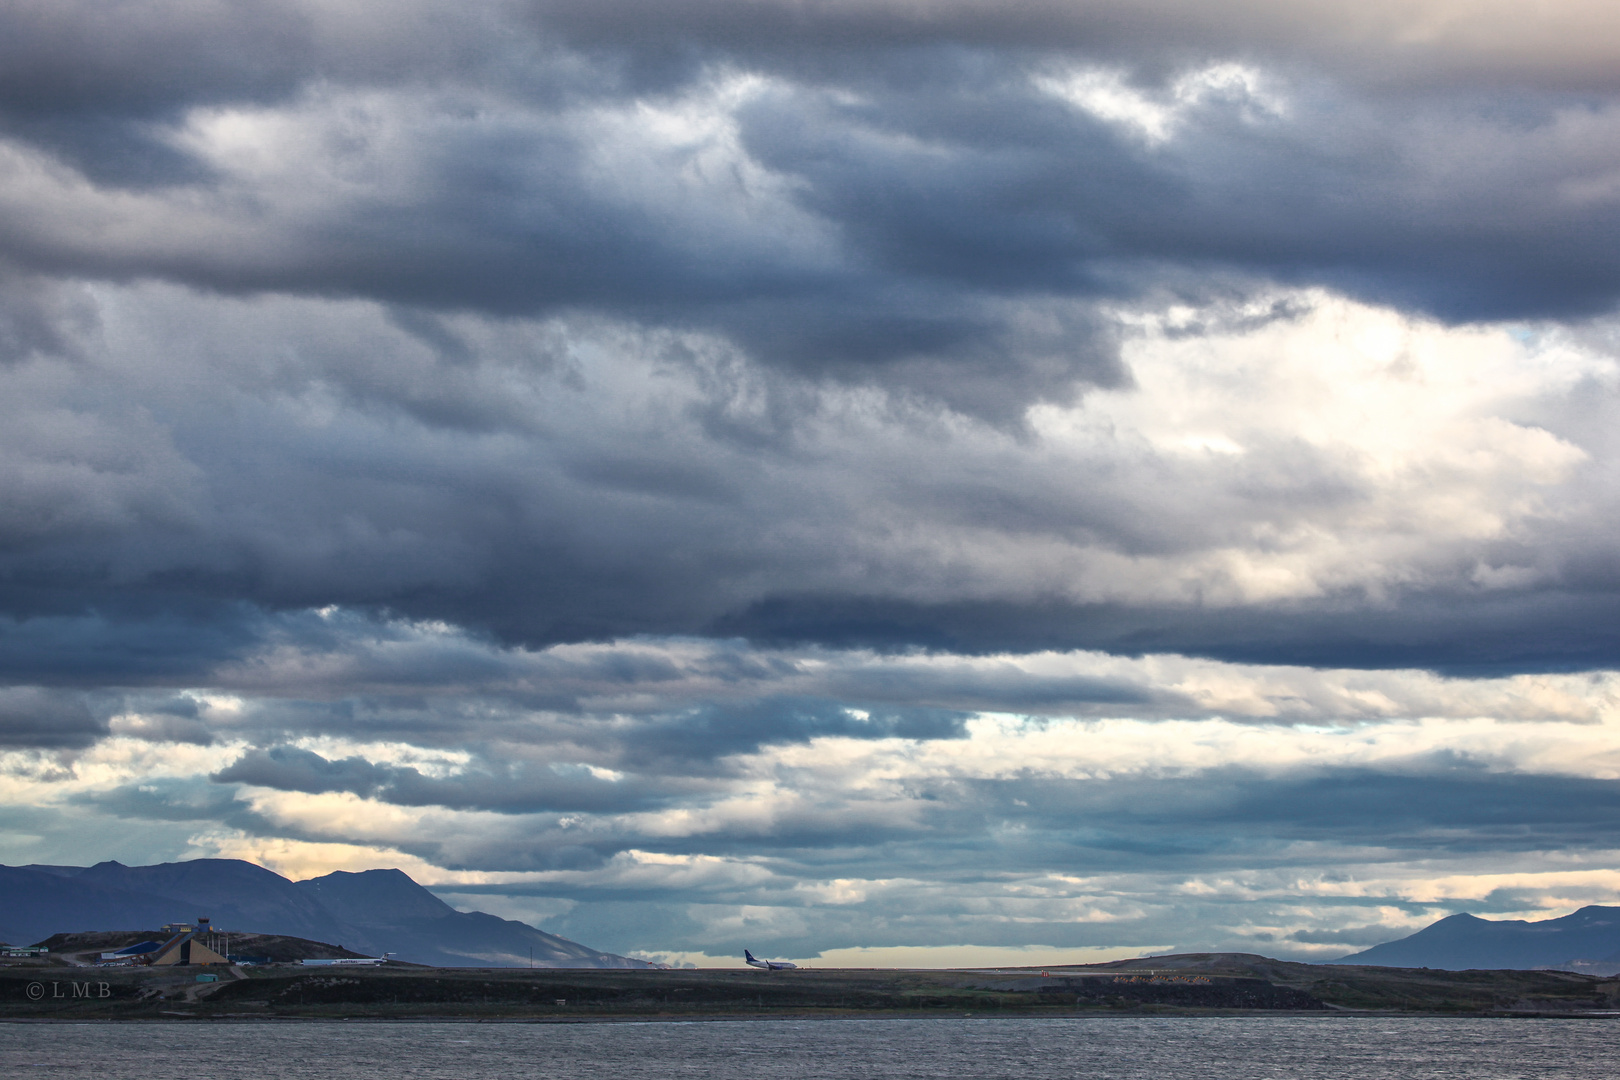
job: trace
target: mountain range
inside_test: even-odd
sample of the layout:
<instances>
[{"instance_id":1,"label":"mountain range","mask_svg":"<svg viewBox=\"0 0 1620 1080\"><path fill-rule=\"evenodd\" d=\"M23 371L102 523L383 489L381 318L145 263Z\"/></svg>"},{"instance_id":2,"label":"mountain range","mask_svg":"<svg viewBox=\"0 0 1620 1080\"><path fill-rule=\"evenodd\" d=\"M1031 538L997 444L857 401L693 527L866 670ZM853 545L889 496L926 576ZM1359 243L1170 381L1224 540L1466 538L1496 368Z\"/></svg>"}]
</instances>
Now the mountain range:
<instances>
[{"instance_id":1,"label":"mountain range","mask_svg":"<svg viewBox=\"0 0 1620 1080\"><path fill-rule=\"evenodd\" d=\"M296 882L248 861L224 859L199 860L132 867L111 860L88 867L37 865L0 868L0 939L13 944L32 943L57 933L93 930L148 929L207 916L218 929L297 936L375 955L390 951L402 960L438 966L528 966L600 968L642 968L651 964L589 948L520 922L484 913L457 911L398 869L376 869L355 873L341 871Z\"/></svg>"},{"instance_id":2,"label":"mountain range","mask_svg":"<svg viewBox=\"0 0 1620 1080\"><path fill-rule=\"evenodd\" d=\"M1559 918L1538 921L1516 920L1487 920L1465 913L1447 917L1407 937L1341 958L1334 963L1413 968L1424 967L1452 970L1553 968L1599 975L1620 974L1620 908L1593 905Z\"/></svg>"}]
</instances>

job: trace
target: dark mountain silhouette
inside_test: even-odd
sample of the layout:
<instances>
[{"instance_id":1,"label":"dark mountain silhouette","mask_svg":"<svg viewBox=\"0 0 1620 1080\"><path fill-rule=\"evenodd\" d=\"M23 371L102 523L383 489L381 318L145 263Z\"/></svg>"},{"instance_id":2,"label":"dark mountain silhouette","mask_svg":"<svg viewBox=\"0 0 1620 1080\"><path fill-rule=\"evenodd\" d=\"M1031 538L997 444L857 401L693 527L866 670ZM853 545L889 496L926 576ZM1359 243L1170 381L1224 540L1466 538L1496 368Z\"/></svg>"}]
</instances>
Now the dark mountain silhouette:
<instances>
[{"instance_id":1,"label":"dark mountain silhouette","mask_svg":"<svg viewBox=\"0 0 1620 1080\"><path fill-rule=\"evenodd\" d=\"M258 865L240 860L208 859L137 867L107 861L88 868L56 866L0 867L0 939L18 944L39 941L57 933L149 927L207 916L221 929L296 936L374 954L393 952L402 960L442 966L522 966L532 962L539 967L645 967L646 963L591 949L524 924L484 913L456 911L396 868L334 874L295 883Z\"/></svg>"},{"instance_id":2,"label":"dark mountain silhouette","mask_svg":"<svg viewBox=\"0 0 1620 1080\"><path fill-rule=\"evenodd\" d=\"M79 872L81 868L0 867L0 940L13 944L28 944L41 940L60 929L111 928L108 919L117 919L117 926L141 927L158 926L178 919L175 900L90 882L78 882L66 871Z\"/></svg>"},{"instance_id":3,"label":"dark mountain silhouette","mask_svg":"<svg viewBox=\"0 0 1620 1080\"><path fill-rule=\"evenodd\" d=\"M297 882L293 887L314 900L335 918L354 923L390 924L402 920L422 918L434 919L456 914L454 909L398 869L374 869L358 873L338 871L321 877Z\"/></svg>"},{"instance_id":4,"label":"dark mountain silhouette","mask_svg":"<svg viewBox=\"0 0 1620 1080\"><path fill-rule=\"evenodd\" d=\"M1425 967L1451 970L1556 968L1599 974L1620 973L1620 907L1587 906L1565 917L1540 921L1483 919L1467 914L1457 914L1441 920L1412 935L1339 959L1336 963L1397 967Z\"/></svg>"},{"instance_id":5,"label":"dark mountain silhouette","mask_svg":"<svg viewBox=\"0 0 1620 1080\"><path fill-rule=\"evenodd\" d=\"M336 917L361 932L353 937L375 951L400 951L401 958L444 966L465 966L470 960L484 966L521 966L530 962L547 967L645 966L613 956L622 963L605 964L598 961L604 954L514 920L506 920L482 912L458 912L398 869L375 869L359 873L339 872L296 883L296 887L319 902ZM409 956L402 950L371 943L384 941L419 942Z\"/></svg>"},{"instance_id":6,"label":"dark mountain silhouette","mask_svg":"<svg viewBox=\"0 0 1620 1080\"><path fill-rule=\"evenodd\" d=\"M208 915L216 925L246 928L274 924L273 932L320 941L339 942L342 927L330 912L291 881L267 869L242 860L204 859L131 868L116 862L102 862L84 870L72 880L182 900L181 910L173 912L164 922L186 922Z\"/></svg>"}]
</instances>

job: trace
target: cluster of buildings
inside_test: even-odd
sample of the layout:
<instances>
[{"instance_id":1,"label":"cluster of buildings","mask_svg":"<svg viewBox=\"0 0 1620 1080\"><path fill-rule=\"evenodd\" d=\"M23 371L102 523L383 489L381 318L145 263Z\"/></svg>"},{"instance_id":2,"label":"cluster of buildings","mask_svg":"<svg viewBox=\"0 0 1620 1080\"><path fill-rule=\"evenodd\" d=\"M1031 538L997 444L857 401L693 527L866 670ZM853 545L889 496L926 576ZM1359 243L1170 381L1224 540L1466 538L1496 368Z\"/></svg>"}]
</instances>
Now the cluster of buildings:
<instances>
[{"instance_id":1,"label":"cluster of buildings","mask_svg":"<svg viewBox=\"0 0 1620 1080\"><path fill-rule=\"evenodd\" d=\"M149 966L154 967L253 965L273 963L271 957L238 955L230 953L231 935L211 926L210 918L200 917L193 923L170 923L160 928L161 939L141 941L116 950L99 952L99 967ZM376 966L388 963L394 954L386 953L378 957L348 957L303 959L297 962L310 967L346 966ZM52 952L46 945L20 946L0 942L0 958L17 959L42 959ZM199 974L198 981L210 981L217 976ZM76 953L71 946L57 951Z\"/></svg>"},{"instance_id":2,"label":"cluster of buildings","mask_svg":"<svg viewBox=\"0 0 1620 1080\"><path fill-rule=\"evenodd\" d=\"M167 939L160 941L144 941L116 951L100 953L102 965L196 966L269 963L268 957L248 957L231 955L229 951L229 935L213 930L207 917L202 917L194 924L168 924L160 929ZM362 958L305 959L299 962L305 966L372 966L384 964L392 954L386 954L382 957Z\"/></svg>"},{"instance_id":3,"label":"cluster of buildings","mask_svg":"<svg viewBox=\"0 0 1620 1080\"><path fill-rule=\"evenodd\" d=\"M0 947L0 957L7 958L35 958L49 954L48 948L41 946L16 946L6 945Z\"/></svg>"},{"instance_id":4,"label":"cluster of buildings","mask_svg":"<svg viewBox=\"0 0 1620 1080\"><path fill-rule=\"evenodd\" d=\"M228 940L223 944L213 932L208 918L199 918L196 924L169 924L161 928L163 933L169 935L166 940L141 942L118 951L101 953L103 963L136 963L153 966L205 965L233 963L228 953Z\"/></svg>"}]
</instances>

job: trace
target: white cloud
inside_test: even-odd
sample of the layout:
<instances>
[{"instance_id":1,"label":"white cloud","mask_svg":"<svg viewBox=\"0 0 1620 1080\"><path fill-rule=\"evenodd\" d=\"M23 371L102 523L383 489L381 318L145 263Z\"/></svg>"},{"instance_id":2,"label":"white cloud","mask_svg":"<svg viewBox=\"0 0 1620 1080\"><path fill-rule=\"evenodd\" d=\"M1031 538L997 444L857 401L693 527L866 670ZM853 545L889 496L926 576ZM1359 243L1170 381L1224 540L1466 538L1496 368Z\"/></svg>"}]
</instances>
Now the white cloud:
<instances>
[{"instance_id":1,"label":"white cloud","mask_svg":"<svg viewBox=\"0 0 1620 1080\"><path fill-rule=\"evenodd\" d=\"M1287 100L1269 86L1268 77L1256 68L1233 62L1222 62L1184 72L1163 88L1151 89L1132 84L1128 72L1115 68L1083 67L1058 74L1036 75L1033 85L1100 120L1123 127L1150 147L1158 147L1174 138L1196 108L1209 105L1232 110L1245 121L1254 123L1286 116Z\"/></svg>"}]
</instances>

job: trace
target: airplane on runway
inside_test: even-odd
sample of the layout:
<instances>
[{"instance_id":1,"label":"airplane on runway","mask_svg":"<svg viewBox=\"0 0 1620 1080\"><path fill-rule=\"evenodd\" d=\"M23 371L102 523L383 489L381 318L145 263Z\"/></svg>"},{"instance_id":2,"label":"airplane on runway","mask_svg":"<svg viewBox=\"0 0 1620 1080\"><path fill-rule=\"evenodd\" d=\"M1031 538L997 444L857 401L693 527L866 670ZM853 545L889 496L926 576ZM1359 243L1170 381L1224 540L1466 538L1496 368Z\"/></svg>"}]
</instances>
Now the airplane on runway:
<instances>
[{"instance_id":1,"label":"airplane on runway","mask_svg":"<svg viewBox=\"0 0 1620 1080\"><path fill-rule=\"evenodd\" d=\"M745 949L745 962L750 966L766 970L792 970L797 968L796 964L782 960L762 960L754 957L750 951Z\"/></svg>"}]
</instances>

